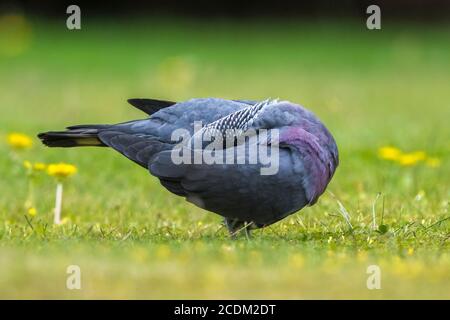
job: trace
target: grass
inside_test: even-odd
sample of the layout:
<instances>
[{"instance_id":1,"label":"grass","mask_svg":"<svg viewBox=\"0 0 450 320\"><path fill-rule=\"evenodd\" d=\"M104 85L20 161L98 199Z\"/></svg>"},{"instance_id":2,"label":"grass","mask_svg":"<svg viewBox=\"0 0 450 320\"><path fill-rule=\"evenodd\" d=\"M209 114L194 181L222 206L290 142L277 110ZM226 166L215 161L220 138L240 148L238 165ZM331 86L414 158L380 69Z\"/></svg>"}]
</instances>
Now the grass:
<instances>
[{"instance_id":1,"label":"grass","mask_svg":"<svg viewBox=\"0 0 450 320\"><path fill-rule=\"evenodd\" d=\"M402 298L450 298L450 230L448 206L450 172L449 161L450 35L449 25L429 26L385 23L381 32L368 30L360 23L219 22L157 21L147 22L83 20L83 31L67 32L65 24L29 18L14 28L17 50L9 50L8 34L0 30L0 135L18 131L34 136L38 132L81 123L114 123L145 116L125 103L129 97L150 97L180 100L192 97L258 98L277 97L298 102L314 111L332 131L339 145L341 164L328 190L315 205L263 230L254 231L252 239L230 240L218 216L199 209L163 189L156 179L120 155L105 149L45 149L35 139L33 148L13 155L6 142L0 143L0 243L0 298ZM66 182L62 215L69 221L60 227L52 225L55 181L44 174L37 176L34 186L36 217L28 216L24 206L28 195L26 174L21 160L74 163L79 173ZM403 166L377 157L378 147L391 145L406 151L422 150L442 161L436 169L425 165ZM73 264L81 266L82 290L66 290L66 267ZM367 290L367 266L374 264L381 267L381 290ZM349 220L344 219L342 212L348 212ZM378 230L372 227L374 216Z\"/></svg>"}]
</instances>

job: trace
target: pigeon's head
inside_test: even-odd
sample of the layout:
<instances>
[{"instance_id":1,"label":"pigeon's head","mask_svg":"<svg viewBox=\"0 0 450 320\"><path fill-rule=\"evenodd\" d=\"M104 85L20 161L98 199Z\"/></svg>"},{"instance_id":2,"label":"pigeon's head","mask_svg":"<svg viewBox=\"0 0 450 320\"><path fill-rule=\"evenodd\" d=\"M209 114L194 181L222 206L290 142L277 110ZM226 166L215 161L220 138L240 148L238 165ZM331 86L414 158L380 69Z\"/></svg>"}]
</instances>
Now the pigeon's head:
<instances>
[{"instance_id":1,"label":"pigeon's head","mask_svg":"<svg viewBox=\"0 0 450 320\"><path fill-rule=\"evenodd\" d=\"M332 171L336 169L339 163L339 158L337 146L335 141L329 130L325 126L312 112L302 106L287 102L280 102L277 107L277 112L272 115L279 124L274 126L282 129L280 138L284 140L305 141L304 140L316 142L319 150L331 161Z\"/></svg>"},{"instance_id":2,"label":"pigeon's head","mask_svg":"<svg viewBox=\"0 0 450 320\"><path fill-rule=\"evenodd\" d=\"M329 131L317 117L310 111L300 106L288 103L279 106L279 111L285 125L280 128L279 138L280 140L280 146L285 146L297 151L305 169L305 190L312 205L324 191L334 174L339 162L339 158L337 146L333 137Z\"/></svg>"}]
</instances>

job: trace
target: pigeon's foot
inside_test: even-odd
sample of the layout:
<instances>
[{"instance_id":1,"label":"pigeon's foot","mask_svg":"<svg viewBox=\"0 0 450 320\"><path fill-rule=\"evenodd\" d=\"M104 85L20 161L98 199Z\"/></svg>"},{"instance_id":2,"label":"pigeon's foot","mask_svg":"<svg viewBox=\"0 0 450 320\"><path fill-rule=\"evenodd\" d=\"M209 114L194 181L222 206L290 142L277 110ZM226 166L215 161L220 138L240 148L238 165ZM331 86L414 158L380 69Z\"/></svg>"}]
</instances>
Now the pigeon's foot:
<instances>
[{"instance_id":1,"label":"pigeon's foot","mask_svg":"<svg viewBox=\"0 0 450 320\"><path fill-rule=\"evenodd\" d=\"M247 222L234 219L225 218L224 221L232 239L236 239L239 234L244 233L248 241L251 237L250 230L252 229L253 223L254 222Z\"/></svg>"}]
</instances>

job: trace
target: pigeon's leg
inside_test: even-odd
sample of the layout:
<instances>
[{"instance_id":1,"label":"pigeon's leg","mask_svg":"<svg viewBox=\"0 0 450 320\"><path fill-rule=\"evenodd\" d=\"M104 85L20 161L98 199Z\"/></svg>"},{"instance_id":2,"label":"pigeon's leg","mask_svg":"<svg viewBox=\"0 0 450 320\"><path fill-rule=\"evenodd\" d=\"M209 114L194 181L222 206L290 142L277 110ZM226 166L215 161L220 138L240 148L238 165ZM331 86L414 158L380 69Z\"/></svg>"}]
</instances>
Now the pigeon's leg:
<instances>
[{"instance_id":1,"label":"pigeon's leg","mask_svg":"<svg viewBox=\"0 0 450 320\"><path fill-rule=\"evenodd\" d=\"M224 221L232 239L236 239L236 236L242 231L244 231L247 238L248 239L250 239L250 231L253 224L235 219L225 218Z\"/></svg>"},{"instance_id":2,"label":"pigeon's leg","mask_svg":"<svg viewBox=\"0 0 450 320\"><path fill-rule=\"evenodd\" d=\"M251 236L251 233L250 232L252 223L245 223L245 233L247 240L250 240Z\"/></svg>"},{"instance_id":3,"label":"pigeon's leg","mask_svg":"<svg viewBox=\"0 0 450 320\"><path fill-rule=\"evenodd\" d=\"M237 219L225 218L224 221L225 225L227 228L232 239L236 239L236 236L238 232L241 227L241 222L238 220Z\"/></svg>"}]
</instances>

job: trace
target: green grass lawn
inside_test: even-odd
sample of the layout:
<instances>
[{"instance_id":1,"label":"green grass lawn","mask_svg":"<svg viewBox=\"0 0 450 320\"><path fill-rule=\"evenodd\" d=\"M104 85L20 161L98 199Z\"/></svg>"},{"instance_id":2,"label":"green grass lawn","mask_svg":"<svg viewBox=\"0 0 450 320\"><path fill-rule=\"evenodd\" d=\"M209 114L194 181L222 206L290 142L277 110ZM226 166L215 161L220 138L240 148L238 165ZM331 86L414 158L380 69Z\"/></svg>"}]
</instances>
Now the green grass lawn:
<instances>
[{"instance_id":1,"label":"green grass lawn","mask_svg":"<svg viewBox=\"0 0 450 320\"><path fill-rule=\"evenodd\" d=\"M165 22L97 21L83 20L82 31L67 31L64 21L51 22L13 17L13 26L2 16L0 22L0 254L0 298L399 298L450 298L450 224L448 208L450 173L449 159L450 143L450 27L384 23L382 31L367 31L364 22L341 23L215 22ZM218 216L202 210L169 193L147 172L115 152L105 149L47 149L34 138L33 148L14 153L5 141L9 132L21 132L34 137L39 132L75 124L120 122L145 116L125 103L128 97L148 97L175 100L207 96L254 99L280 98L300 103L315 112L330 129L338 142L341 164L328 190L316 204L270 227L255 231L252 239L230 240ZM30 180L22 164L24 160L49 163L66 162L77 165L78 173L66 181L63 208L64 225L52 225L55 181L44 173L37 174L32 183L36 216L29 215L26 209ZM440 166L427 166L424 160L408 167L378 158L377 151L382 146L394 146L406 152L421 151L439 160ZM81 268L82 290L66 290L66 267L77 264ZM381 290L368 290L366 284L370 264L381 267ZM348 211L350 224L343 218L342 211ZM373 214L377 227L381 230L373 230Z\"/></svg>"}]
</instances>

